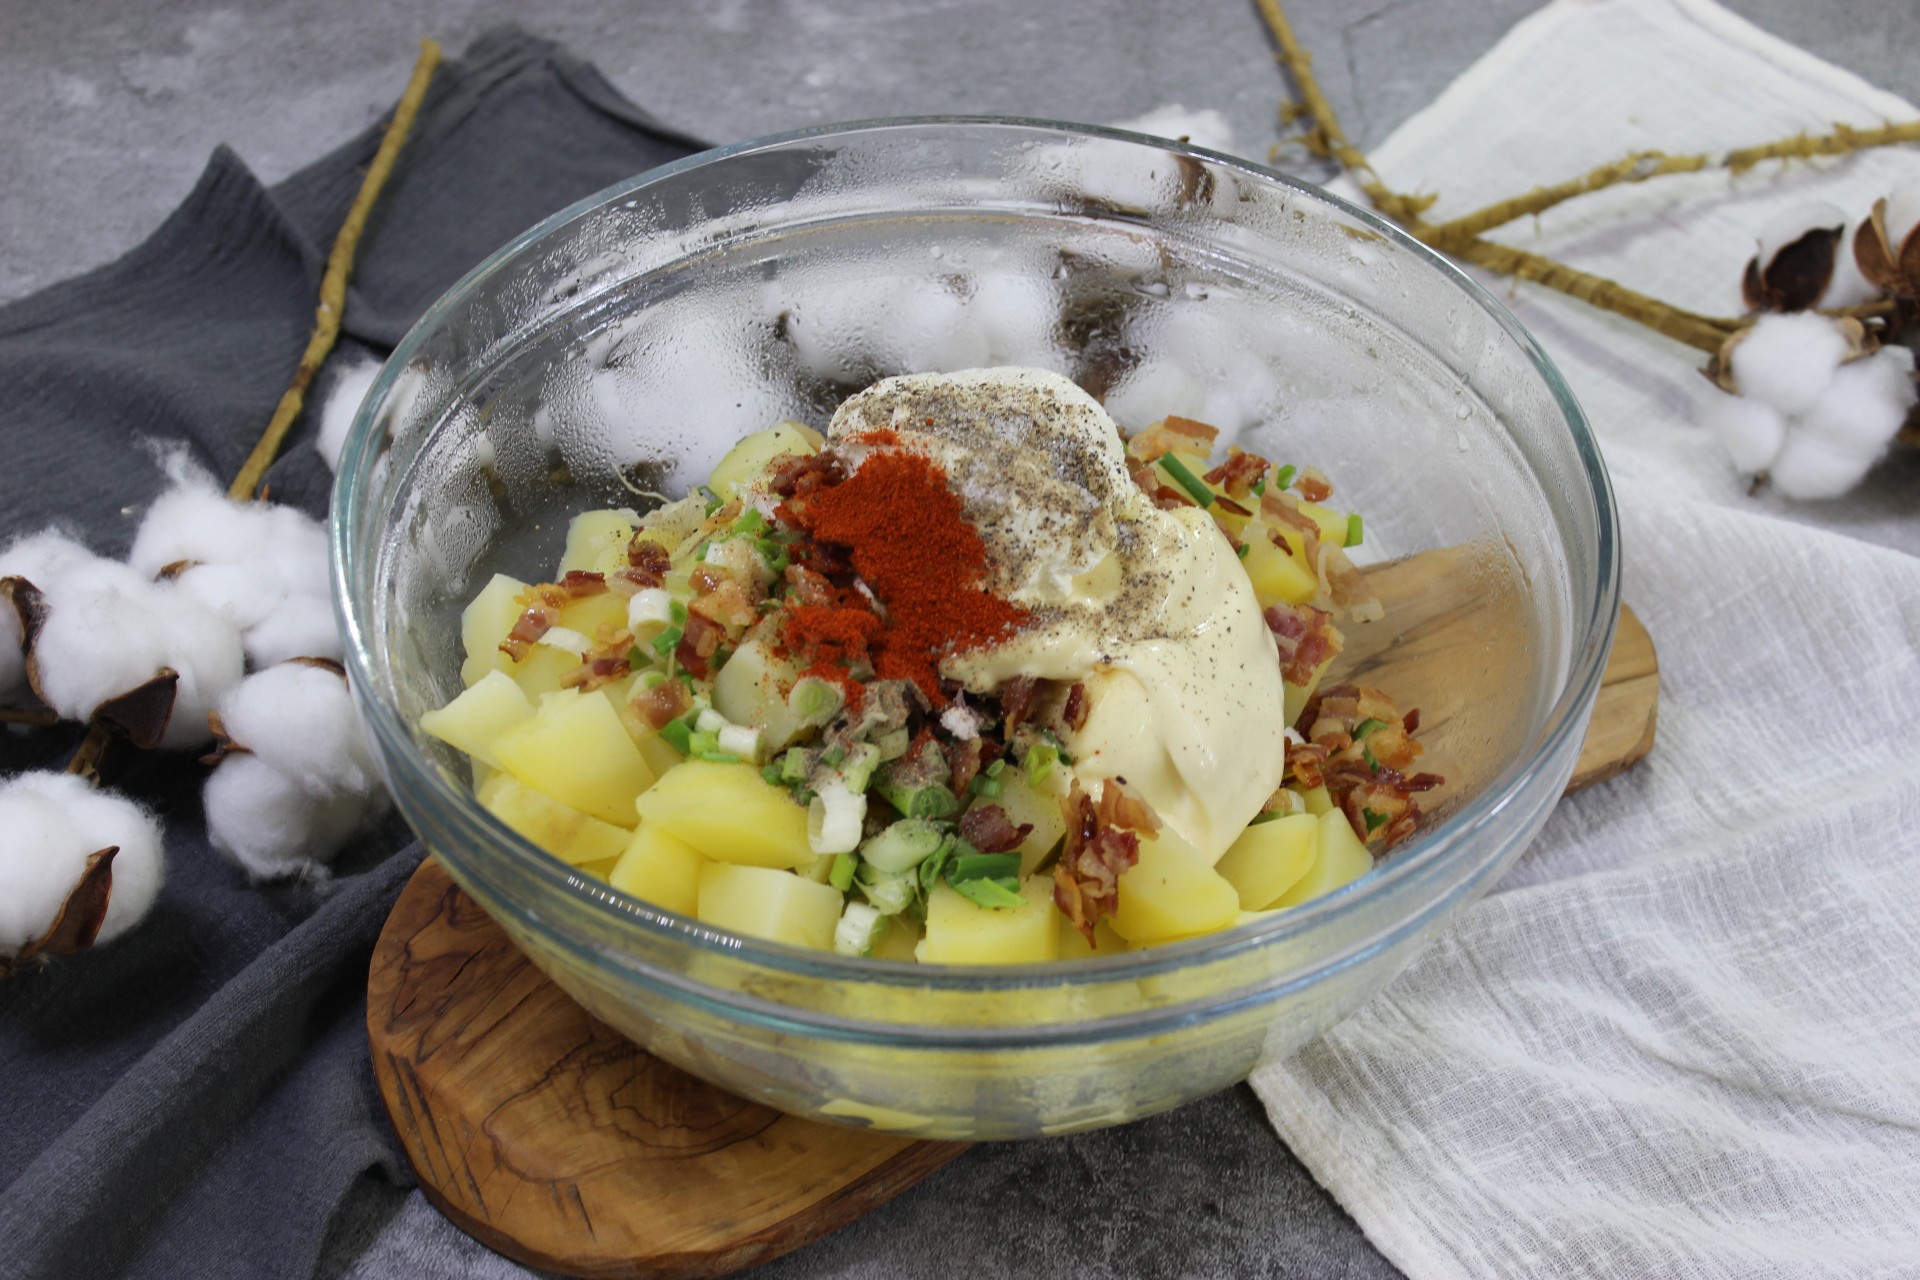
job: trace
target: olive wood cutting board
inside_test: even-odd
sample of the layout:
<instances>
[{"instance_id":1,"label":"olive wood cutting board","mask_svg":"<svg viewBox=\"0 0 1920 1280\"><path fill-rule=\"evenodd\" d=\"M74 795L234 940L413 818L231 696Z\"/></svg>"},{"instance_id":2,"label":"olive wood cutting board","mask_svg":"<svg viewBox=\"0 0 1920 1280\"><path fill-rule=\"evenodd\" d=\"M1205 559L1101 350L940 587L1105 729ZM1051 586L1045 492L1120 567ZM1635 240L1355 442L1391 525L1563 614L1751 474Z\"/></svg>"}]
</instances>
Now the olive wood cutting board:
<instances>
[{"instance_id":1,"label":"olive wood cutting board","mask_svg":"<svg viewBox=\"0 0 1920 1280\"><path fill-rule=\"evenodd\" d=\"M427 1197L461 1229L495 1250L533 1268L586 1277L705 1277L731 1274L808 1243L906 1190L963 1152L968 1143L924 1141L812 1123L727 1094L651 1056L588 1015L534 968L431 858L413 876L386 923L369 967L368 1022L374 1071L392 1122ZM1487 610L1460 606L1457 594L1432 591L1435 578L1456 580L1466 566L1438 550L1374 570L1371 575L1390 611L1369 651L1350 645L1344 674L1392 690L1421 686L1418 669L1455 667L1499 678L1506 655L1488 653ZM1653 746L1658 669L1650 637L1626 609L1570 791L1612 777L1641 760ZM1423 739L1444 734L1454 711L1444 681L1422 693Z\"/></svg>"}]
</instances>

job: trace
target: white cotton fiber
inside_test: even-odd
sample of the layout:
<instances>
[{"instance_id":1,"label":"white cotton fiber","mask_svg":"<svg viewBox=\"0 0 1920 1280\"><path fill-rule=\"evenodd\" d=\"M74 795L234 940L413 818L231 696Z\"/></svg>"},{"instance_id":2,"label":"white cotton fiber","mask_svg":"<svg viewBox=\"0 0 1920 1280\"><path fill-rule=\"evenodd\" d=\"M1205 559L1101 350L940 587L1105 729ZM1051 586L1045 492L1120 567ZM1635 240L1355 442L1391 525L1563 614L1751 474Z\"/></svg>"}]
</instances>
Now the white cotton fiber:
<instances>
[{"instance_id":1,"label":"white cotton fiber","mask_svg":"<svg viewBox=\"0 0 1920 1280\"><path fill-rule=\"evenodd\" d=\"M220 713L229 737L310 793L323 794L338 792L367 793L378 783L373 756L346 681L332 671L304 663L283 663L245 678L220 704Z\"/></svg>"},{"instance_id":2,"label":"white cotton fiber","mask_svg":"<svg viewBox=\"0 0 1920 1280\"><path fill-rule=\"evenodd\" d=\"M137 534L128 563L149 577L178 562L193 565L179 574L176 586L243 634L247 658L260 667L294 656L341 657L344 646L332 622L325 527L294 508L261 502L237 502L227 498L210 477L177 452L164 459L171 486L150 508Z\"/></svg>"},{"instance_id":3,"label":"white cotton fiber","mask_svg":"<svg viewBox=\"0 0 1920 1280\"><path fill-rule=\"evenodd\" d=\"M987 349L986 366L1019 366L1065 373L1068 361L1055 336L1063 304L1059 292L1047 282L1002 271L988 271L973 277L968 303L969 315L984 337Z\"/></svg>"},{"instance_id":4,"label":"white cotton fiber","mask_svg":"<svg viewBox=\"0 0 1920 1280\"><path fill-rule=\"evenodd\" d=\"M1849 220L1845 212L1836 205L1825 201L1810 201L1781 209L1762 223L1757 235L1757 258L1763 267L1769 264L1781 250L1799 240L1812 230L1845 229Z\"/></svg>"},{"instance_id":5,"label":"white cotton fiber","mask_svg":"<svg viewBox=\"0 0 1920 1280\"><path fill-rule=\"evenodd\" d=\"M330 469L337 471L346 436L381 367L378 361L365 361L346 366L333 379L322 408L314 445Z\"/></svg>"},{"instance_id":6,"label":"white cotton fiber","mask_svg":"<svg viewBox=\"0 0 1920 1280\"><path fill-rule=\"evenodd\" d=\"M1207 388L1178 364L1150 357L1128 371L1106 397L1104 407L1124 433L1131 434L1169 415L1199 418L1206 401Z\"/></svg>"},{"instance_id":7,"label":"white cotton fiber","mask_svg":"<svg viewBox=\"0 0 1920 1280\"><path fill-rule=\"evenodd\" d=\"M1798 427L1839 447L1861 454L1870 461L1878 459L1901 426L1915 402L1912 353L1903 347L1888 347L1836 370L1826 389L1799 420Z\"/></svg>"},{"instance_id":8,"label":"white cotton fiber","mask_svg":"<svg viewBox=\"0 0 1920 1280\"><path fill-rule=\"evenodd\" d=\"M7 833L0 845L0 955L15 956L25 944L45 935L84 870L88 857L106 847L116 846L108 908L95 945L118 938L145 916L156 898L165 871L160 826L153 816L122 796L90 788L78 778L64 773L28 773L0 783L0 831Z\"/></svg>"},{"instance_id":9,"label":"white cotton fiber","mask_svg":"<svg viewBox=\"0 0 1920 1280\"><path fill-rule=\"evenodd\" d=\"M1769 405L1741 396L1715 392L1703 413L1703 423L1721 443L1740 472L1751 475L1769 468L1785 440L1788 426L1783 416Z\"/></svg>"},{"instance_id":10,"label":"white cotton fiber","mask_svg":"<svg viewBox=\"0 0 1920 1280\"><path fill-rule=\"evenodd\" d=\"M213 846L258 880L314 875L332 859L377 802L372 796L346 792L318 797L256 755L242 754L227 757L209 776L203 794L208 833Z\"/></svg>"},{"instance_id":11,"label":"white cotton fiber","mask_svg":"<svg viewBox=\"0 0 1920 1280\"><path fill-rule=\"evenodd\" d=\"M1234 148L1231 126L1223 114L1213 109L1190 111L1179 104L1170 104L1157 107L1140 116L1113 124L1113 128L1175 140L1185 139L1195 145L1212 150L1231 153Z\"/></svg>"},{"instance_id":12,"label":"white cotton fiber","mask_svg":"<svg viewBox=\"0 0 1920 1280\"><path fill-rule=\"evenodd\" d=\"M1761 315L1744 339L1734 347L1731 358L1732 372L1741 394L1769 405L1792 417L1811 407L1850 350L1846 337L1830 319L1814 313Z\"/></svg>"},{"instance_id":13,"label":"white cotton fiber","mask_svg":"<svg viewBox=\"0 0 1920 1280\"><path fill-rule=\"evenodd\" d=\"M44 592L73 569L95 561L97 557L83 545L61 533L50 530L16 540L0 552L0 577L17 576L26 578Z\"/></svg>"},{"instance_id":14,"label":"white cotton fiber","mask_svg":"<svg viewBox=\"0 0 1920 1280\"><path fill-rule=\"evenodd\" d=\"M1833 498L1845 493L1860 481L1876 460L1877 452L1862 452L1855 448L1805 431L1792 431L1769 473L1773 487L1787 497L1802 500Z\"/></svg>"}]
</instances>

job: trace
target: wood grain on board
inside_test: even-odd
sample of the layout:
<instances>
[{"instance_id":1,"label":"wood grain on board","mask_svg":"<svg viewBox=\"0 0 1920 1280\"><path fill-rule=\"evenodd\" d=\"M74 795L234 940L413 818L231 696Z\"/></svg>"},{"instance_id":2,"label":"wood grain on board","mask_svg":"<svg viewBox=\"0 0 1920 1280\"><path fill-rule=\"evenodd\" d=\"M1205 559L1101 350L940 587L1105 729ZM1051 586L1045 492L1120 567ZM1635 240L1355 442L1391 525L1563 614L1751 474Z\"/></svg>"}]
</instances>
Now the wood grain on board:
<instances>
[{"instance_id":1,"label":"wood grain on board","mask_svg":"<svg viewBox=\"0 0 1920 1280\"><path fill-rule=\"evenodd\" d=\"M734 1097L658 1060L591 1017L542 975L433 860L426 861L403 892L376 946L369 977L368 1024L376 1077L398 1135L427 1195L458 1226L490 1247L531 1267L585 1277L705 1277L731 1274L809 1242L896 1196L960 1154L968 1144L919 1141L797 1119ZM1498 583L1453 550L1426 553L1371 572L1390 613L1369 638L1351 642L1338 675L1416 696L1423 713L1422 739L1452 743L1462 753L1492 734L1477 721L1472 699L1493 697L1525 652L1510 651L1500 633ZM1658 677L1652 642L1632 612L1625 609L1570 791L1616 775L1644 758L1654 742Z\"/></svg>"}]
</instances>

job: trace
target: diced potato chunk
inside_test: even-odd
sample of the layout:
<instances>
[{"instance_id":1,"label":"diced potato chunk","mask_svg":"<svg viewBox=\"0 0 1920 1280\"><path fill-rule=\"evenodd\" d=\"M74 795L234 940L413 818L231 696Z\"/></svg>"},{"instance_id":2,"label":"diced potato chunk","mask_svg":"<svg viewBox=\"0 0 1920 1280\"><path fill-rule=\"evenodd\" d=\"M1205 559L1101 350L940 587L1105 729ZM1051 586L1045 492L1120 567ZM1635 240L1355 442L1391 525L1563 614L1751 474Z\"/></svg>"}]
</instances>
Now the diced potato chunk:
<instances>
[{"instance_id":1,"label":"diced potato chunk","mask_svg":"<svg viewBox=\"0 0 1920 1280\"><path fill-rule=\"evenodd\" d=\"M566 544L558 569L559 576L571 571L596 572L606 574L627 565L626 548L638 516L633 510L589 510L575 516L569 525Z\"/></svg>"},{"instance_id":2,"label":"diced potato chunk","mask_svg":"<svg viewBox=\"0 0 1920 1280\"><path fill-rule=\"evenodd\" d=\"M1001 793L993 799L975 802L1001 805L1015 827L1031 824L1033 828L1014 851L1020 853L1022 877L1032 875L1037 865L1057 844L1065 831L1065 821L1058 798L1034 788L1028 783L1024 769L1010 766L1000 774Z\"/></svg>"},{"instance_id":3,"label":"diced potato chunk","mask_svg":"<svg viewBox=\"0 0 1920 1280\"><path fill-rule=\"evenodd\" d=\"M1248 526L1243 539L1248 551L1242 562L1262 609L1281 601L1296 605L1310 602L1318 592L1318 578L1305 563L1301 539L1297 536L1289 538L1290 551L1284 551L1272 541L1270 529L1263 523L1255 523ZM1280 536L1288 537L1283 529Z\"/></svg>"},{"instance_id":4,"label":"diced potato chunk","mask_svg":"<svg viewBox=\"0 0 1920 1280\"><path fill-rule=\"evenodd\" d=\"M580 665L581 658L577 655L554 646L534 644L525 658L517 663L507 659L505 668L531 700L537 701L563 688L562 678L570 670Z\"/></svg>"},{"instance_id":5,"label":"diced potato chunk","mask_svg":"<svg viewBox=\"0 0 1920 1280\"><path fill-rule=\"evenodd\" d=\"M1289 725L1295 724L1335 659L1330 657L1318 666L1305 686L1297 686L1289 682L1283 682L1283 721Z\"/></svg>"},{"instance_id":6,"label":"diced potato chunk","mask_svg":"<svg viewBox=\"0 0 1920 1280\"><path fill-rule=\"evenodd\" d=\"M772 459L783 454L811 454L817 451L819 437L802 424L788 421L748 436L733 447L714 468L709 478L709 487L723 499L733 497L740 486L762 474Z\"/></svg>"},{"instance_id":7,"label":"diced potato chunk","mask_svg":"<svg viewBox=\"0 0 1920 1280\"><path fill-rule=\"evenodd\" d=\"M918 948L918 957L926 963L999 964L1046 962L1059 958L1059 933L1052 898L1052 881L1037 875L1021 881L1022 906L1001 908L983 908L944 883L937 884L927 902L926 936Z\"/></svg>"},{"instance_id":8,"label":"diced potato chunk","mask_svg":"<svg viewBox=\"0 0 1920 1280\"><path fill-rule=\"evenodd\" d=\"M1059 959L1070 960L1115 954L1126 949L1126 941L1113 932L1109 922L1104 918L1096 922L1094 929L1094 942L1091 946L1078 928L1063 914L1056 911Z\"/></svg>"},{"instance_id":9,"label":"diced potato chunk","mask_svg":"<svg viewBox=\"0 0 1920 1280\"><path fill-rule=\"evenodd\" d=\"M803 727L799 716L790 708L787 692L802 673L798 661L776 659L758 640L742 644L714 679L712 694L713 707L732 723L760 727L763 748L769 754L786 747Z\"/></svg>"},{"instance_id":10,"label":"diced potato chunk","mask_svg":"<svg viewBox=\"0 0 1920 1280\"><path fill-rule=\"evenodd\" d=\"M921 931L912 921L899 917L893 917L888 922L886 929L870 954L875 958L904 962L914 962L916 958L916 949L921 939Z\"/></svg>"},{"instance_id":11,"label":"diced potato chunk","mask_svg":"<svg viewBox=\"0 0 1920 1280\"><path fill-rule=\"evenodd\" d=\"M696 850L653 824L641 823L608 879L616 889L682 915L694 916L697 912L700 871L707 861Z\"/></svg>"},{"instance_id":12,"label":"diced potato chunk","mask_svg":"<svg viewBox=\"0 0 1920 1280\"><path fill-rule=\"evenodd\" d=\"M831 950L844 896L832 888L781 870L768 867L707 862L699 871L696 914L701 921L736 933L822 950Z\"/></svg>"},{"instance_id":13,"label":"diced potato chunk","mask_svg":"<svg viewBox=\"0 0 1920 1280\"><path fill-rule=\"evenodd\" d=\"M1321 539L1336 546L1344 546L1349 524L1349 517L1317 503L1302 500L1299 504L1299 510L1318 524Z\"/></svg>"},{"instance_id":14,"label":"diced potato chunk","mask_svg":"<svg viewBox=\"0 0 1920 1280\"><path fill-rule=\"evenodd\" d=\"M1314 864L1300 880L1271 904L1275 908L1295 906L1331 892L1358 879L1374 868L1372 856L1364 844L1355 834L1344 813L1335 808L1314 818L1319 825L1318 853Z\"/></svg>"},{"instance_id":15,"label":"diced potato chunk","mask_svg":"<svg viewBox=\"0 0 1920 1280\"><path fill-rule=\"evenodd\" d=\"M497 573L463 609L461 627L464 656L462 667L463 683L470 686L476 683L489 671L509 671L514 663L498 647L512 629L523 609L516 598L528 585L507 575Z\"/></svg>"},{"instance_id":16,"label":"diced potato chunk","mask_svg":"<svg viewBox=\"0 0 1920 1280\"><path fill-rule=\"evenodd\" d=\"M1334 806L1329 792L1324 784L1299 792L1308 813L1316 816L1324 814L1332 810Z\"/></svg>"},{"instance_id":17,"label":"diced potato chunk","mask_svg":"<svg viewBox=\"0 0 1920 1280\"><path fill-rule=\"evenodd\" d=\"M532 718L536 711L532 702L513 679L498 670L489 672L446 706L423 714L419 720L422 729L486 765L498 768L499 763L492 753L492 742L501 734Z\"/></svg>"},{"instance_id":18,"label":"diced potato chunk","mask_svg":"<svg viewBox=\"0 0 1920 1280\"><path fill-rule=\"evenodd\" d=\"M598 643L601 638L600 631L604 627L617 631L625 629L627 624L627 599L613 592L604 592L570 602L560 613L559 625L569 628Z\"/></svg>"},{"instance_id":19,"label":"diced potato chunk","mask_svg":"<svg viewBox=\"0 0 1920 1280\"><path fill-rule=\"evenodd\" d=\"M1248 827L1224 853L1214 869L1236 889L1242 911L1258 911L1264 909L1306 875L1317 857L1319 844L1319 823L1313 815L1301 813Z\"/></svg>"},{"instance_id":20,"label":"diced potato chunk","mask_svg":"<svg viewBox=\"0 0 1920 1280\"><path fill-rule=\"evenodd\" d=\"M610 881L612 873L619 862L619 858L611 858L578 865L577 870L589 876L605 882Z\"/></svg>"},{"instance_id":21,"label":"diced potato chunk","mask_svg":"<svg viewBox=\"0 0 1920 1280\"><path fill-rule=\"evenodd\" d=\"M1236 889L1202 857L1164 834L1161 839L1141 840L1139 861L1121 876L1118 888L1118 904L1111 921L1115 933L1133 944L1213 931L1231 924L1241 907Z\"/></svg>"},{"instance_id":22,"label":"diced potato chunk","mask_svg":"<svg viewBox=\"0 0 1920 1280\"><path fill-rule=\"evenodd\" d=\"M718 862L774 868L793 868L810 865L816 856L808 842L806 810L794 802L789 792L769 784L751 764L689 760L666 772L639 800L638 812L643 822L654 824Z\"/></svg>"},{"instance_id":23,"label":"diced potato chunk","mask_svg":"<svg viewBox=\"0 0 1920 1280\"><path fill-rule=\"evenodd\" d=\"M597 818L629 829L636 824L634 800L653 783L653 776L607 699L570 689L546 695L533 718L494 739L493 753L500 766L530 786Z\"/></svg>"},{"instance_id":24,"label":"diced potato chunk","mask_svg":"<svg viewBox=\"0 0 1920 1280\"><path fill-rule=\"evenodd\" d=\"M536 790L505 772L491 775L476 794L483 807L523 837L562 860L579 866L620 857L631 837L625 828L601 821Z\"/></svg>"}]
</instances>

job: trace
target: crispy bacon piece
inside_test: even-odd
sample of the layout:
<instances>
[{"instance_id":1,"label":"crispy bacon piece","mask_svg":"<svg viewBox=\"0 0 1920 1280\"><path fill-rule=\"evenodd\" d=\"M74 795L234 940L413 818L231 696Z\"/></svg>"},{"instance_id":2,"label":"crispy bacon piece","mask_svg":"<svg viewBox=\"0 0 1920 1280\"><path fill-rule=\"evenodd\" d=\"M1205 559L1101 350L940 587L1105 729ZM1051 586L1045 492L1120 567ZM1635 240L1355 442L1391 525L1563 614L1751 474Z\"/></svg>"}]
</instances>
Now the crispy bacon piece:
<instances>
[{"instance_id":1,"label":"crispy bacon piece","mask_svg":"<svg viewBox=\"0 0 1920 1280\"><path fill-rule=\"evenodd\" d=\"M526 607L507 635L496 647L516 662L524 660L530 650L558 621L558 606L536 601Z\"/></svg>"},{"instance_id":2,"label":"crispy bacon piece","mask_svg":"<svg viewBox=\"0 0 1920 1280\"><path fill-rule=\"evenodd\" d=\"M971 783L983 765L982 740L976 737L971 739L957 740L946 749L951 773L951 787L955 794L964 799L967 795Z\"/></svg>"},{"instance_id":3,"label":"crispy bacon piece","mask_svg":"<svg viewBox=\"0 0 1920 1280\"><path fill-rule=\"evenodd\" d=\"M661 728L671 721L685 714L692 704L690 694L682 682L674 679L668 679L648 689L637 690L632 696L631 703L643 719L655 729Z\"/></svg>"},{"instance_id":4,"label":"crispy bacon piece","mask_svg":"<svg viewBox=\"0 0 1920 1280\"><path fill-rule=\"evenodd\" d=\"M625 657L599 657L589 659L563 673L560 682L563 687L574 687L586 692L593 692L632 673L629 662Z\"/></svg>"},{"instance_id":5,"label":"crispy bacon piece","mask_svg":"<svg viewBox=\"0 0 1920 1280\"><path fill-rule=\"evenodd\" d=\"M1323 502L1333 494L1332 485L1324 473L1313 467L1303 468L1291 487L1305 500L1318 503Z\"/></svg>"},{"instance_id":6,"label":"crispy bacon piece","mask_svg":"<svg viewBox=\"0 0 1920 1280\"><path fill-rule=\"evenodd\" d=\"M1296 743L1289 741L1286 748L1285 759L1286 774L1305 788L1309 789L1323 785L1325 780L1323 770L1330 753L1325 747L1310 743Z\"/></svg>"},{"instance_id":7,"label":"crispy bacon piece","mask_svg":"<svg viewBox=\"0 0 1920 1280\"><path fill-rule=\"evenodd\" d=\"M643 586L659 587L672 566L668 550L642 531L637 530L627 543L627 557L630 575Z\"/></svg>"},{"instance_id":8,"label":"crispy bacon piece","mask_svg":"<svg viewBox=\"0 0 1920 1280\"><path fill-rule=\"evenodd\" d=\"M784 572L784 579L790 589L793 602L799 606L834 607L839 603L838 595L830 581L820 573L804 565L790 563Z\"/></svg>"},{"instance_id":9,"label":"crispy bacon piece","mask_svg":"<svg viewBox=\"0 0 1920 1280\"><path fill-rule=\"evenodd\" d=\"M1341 641L1330 614L1309 605L1297 606L1278 601L1262 614L1276 641L1284 680L1298 687L1306 687L1323 662L1340 652Z\"/></svg>"},{"instance_id":10,"label":"crispy bacon piece","mask_svg":"<svg viewBox=\"0 0 1920 1280\"><path fill-rule=\"evenodd\" d=\"M574 570L567 572L557 584L570 600L581 599L605 593L608 589L605 576L597 572Z\"/></svg>"},{"instance_id":11,"label":"crispy bacon piece","mask_svg":"<svg viewBox=\"0 0 1920 1280\"><path fill-rule=\"evenodd\" d=\"M1069 688L1062 712L1062 720L1070 730L1077 732L1085 726L1090 708L1088 696L1082 683L1076 682Z\"/></svg>"},{"instance_id":12,"label":"crispy bacon piece","mask_svg":"<svg viewBox=\"0 0 1920 1280\"><path fill-rule=\"evenodd\" d=\"M1213 506L1222 512L1228 513L1241 517L1249 517L1253 514L1250 509L1229 497L1222 495L1215 495Z\"/></svg>"},{"instance_id":13,"label":"crispy bacon piece","mask_svg":"<svg viewBox=\"0 0 1920 1280\"><path fill-rule=\"evenodd\" d=\"M703 616L723 626L734 637L758 619L759 613L744 586L735 579L727 578L706 592L696 596L688 605L689 614Z\"/></svg>"},{"instance_id":14,"label":"crispy bacon piece","mask_svg":"<svg viewBox=\"0 0 1920 1280\"><path fill-rule=\"evenodd\" d=\"M963 813L958 820L959 835L983 852L1000 853L1013 851L1033 831L1033 823L1014 825L1003 807L994 804L974 805Z\"/></svg>"},{"instance_id":15,"label":"crispy bacon piece","mask_svg":"<svg viewBox=\"0 0 1920 1280\"><path fill-rule=\"evenodd\" d=\"M1196 453L1204 457L1211 453L1218 434L1218 429L1202 422L1177 416L1170 416L1147 428L1128 440L1127 451L1136 459L1151 461L1168 452Z\"/></svg>"},{"instance_id":16,"label":"crispy bacon piece","mask_svg":"<svg viewBox=\"0 0 1920 1280\"><path fill-rule=\"evenodd\" d=\"M680 641L674 652L676 661L696 679L705 680L711 676L710 663L713 654L727 637L725 627L690 608Z\"/></svg>"},{"instance_id":17,"label":"crispy bacon piece","mask_svg":"<svg viewBox=\"0 0 1920 1280\"><path fill-rule=\"evenodd\" d=\"M1255 454L1243 452L1235 447L1224 462L1206 473L1204 480L1211 485L1223 485L1234 498L1250 497L1252 484L1265 474L1272 465L1268 460Z\"/></svg>"},{"instance_id":18,"label":"crispy bacon piece","mask_svg":"<svg viewBox=\"0 0 1920 1280\"><path fill-rule=\"evenodd\" d=\"M1156 813L1146 801L1131 789L1123 777L1116 777L1105 780L1095 814L1102 824L1130 829L1151 836L1158 834L1162 824Z\"/></svg>"},{"instance_id":19,"label":"crispy bacon piece","mask_svg":"<svg viewBox=\"0 0 1920 1280\"><path fill-rule=\"evenodd\" d=\"M1197 505L1183 490L1164 483L1158 469L1149 463L1132 471L1130 475L1136 486L1150 497L1158 509L1167 510Z\"/></svg>"},{"instance_id":20,"label":"crispy bacon piece","mask_svg":"<svg viewBox=\"0 0 1920 1280\"><path fill-rule=\"evenodd\" d=\"M1076 782L1061 803L1067 830L1062 854L1054 870L1056 905L1090 943L1095 946L1095 925L1102 916L1111 914L1117 906L1119 877L1139 860L1139 839L1135 832L1103 823L1096 804Z\"/></svg>"},{"instance_id":21,"label":"crispy bacon piece","mask_svg":"<svg viewBox=\"0 0 1920 1280\"><path fill-rule=\"evenodd\" d=\"M1031 712L1037 688L1037 680L1031 677L1020 676L1012 679L1003 684L998 692L1003 721L1002 730L1003 736L1010 740L1021 724L1025 722Z\"/></svg>"},{"instance_id":22,"label":"crispy bacon piece","mask_svg":"<svg viewBox=\"0 0 1920 1280\"><path fill-rule=\"evenodd\" d=\"M1419 720L1415 712L1403 717L1391 699L1380 690L1366 686L1340 685L1325 689L1309 701L1301 716L1301 724L1308 726L1309 746L1289 745L1287 770L1304 785L1315 785L1308 775L1316 774L1361 839L1380 851L1389 849L1417 829L1422 814L1414 797L1442 785L1444 779L1437 774L1404 772L1422 752L1406 722Z\"/></svg>"}]
</instances>

